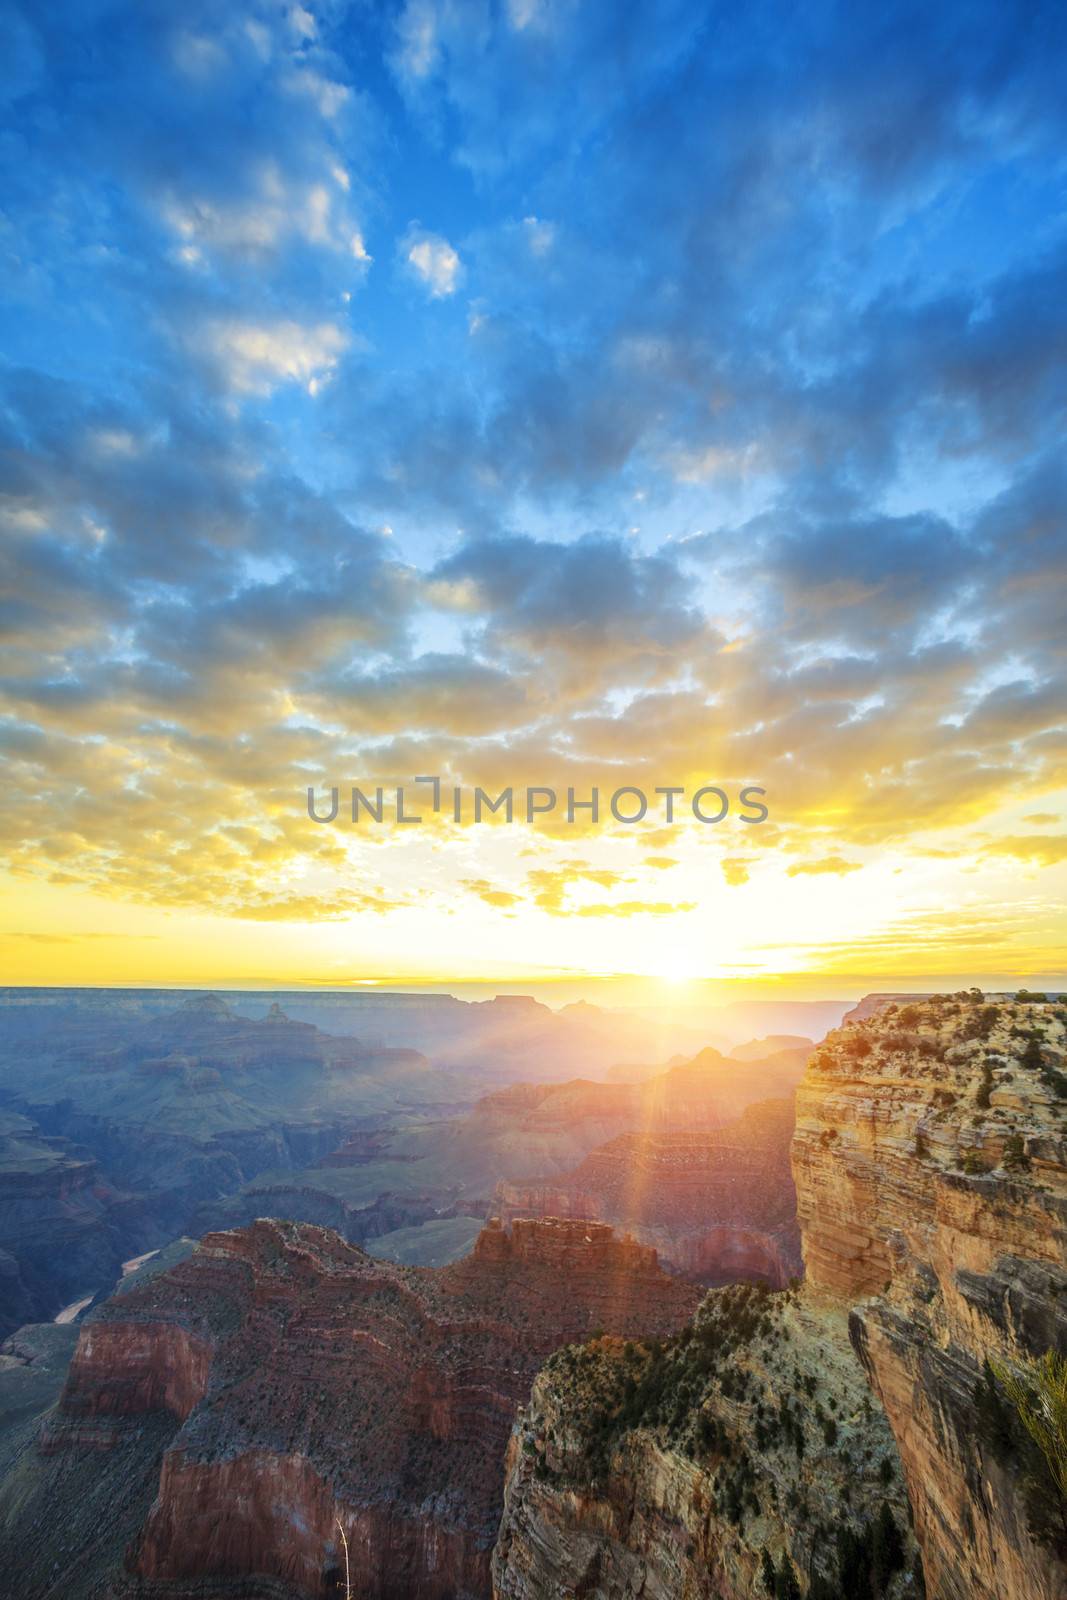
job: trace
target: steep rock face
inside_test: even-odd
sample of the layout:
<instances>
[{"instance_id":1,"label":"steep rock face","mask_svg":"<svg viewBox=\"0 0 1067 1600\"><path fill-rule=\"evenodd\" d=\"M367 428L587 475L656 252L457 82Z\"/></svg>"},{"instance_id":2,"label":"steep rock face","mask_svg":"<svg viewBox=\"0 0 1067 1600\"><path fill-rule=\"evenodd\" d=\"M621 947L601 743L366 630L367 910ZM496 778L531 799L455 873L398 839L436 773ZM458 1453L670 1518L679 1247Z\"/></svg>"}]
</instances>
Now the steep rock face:
<instances>
[{"instance_id":1,"label":"steep rock face","mask_svg":"<svg viewBox=\"0 0 1067 1600\"><path fill-rule=\"evenodd\" d=\"M801 1271L795 1195L789 1155L794 1119L790 1101L770 1101L748 1108L740 1118L720 1129L685 1133L627 1134L595 1150L565 1178L500 1183L495 1205L504 1217L549 1216L598 1219L626 1229L657 1248L662 1259L708 1283L758 1278L780 1288Z\"/></svg>"},{"instance_id":2,"label":"steep rock face","mask_svg":"<svg viewBox=\"0 0 1067 1600\"><path fill-rule=\"evenodd\" d=\"M123 1454L152 1418L169 1415L171 1435L159 1468L157 1496L129 1550L125 1593L197 1595L206 1581L215 1595L269 1592L310 1600L333 1593L338 1563L336 1519L346 1528L359 1600L432 1600L489 1594L489 1555L501 1513L503 1458L511 1422L540 1362L556 1346L602 1327L627 1334L651 1327L665 1333L690 1316L699 1292L660 1271L653 1251L592 1224L528 1223L509 1232L498 1223L485 1230L471 1256L439 1271L376 1261L329 1232L307 1225L262 1221L235 1233L209 1235L185 1262L105 1306L84 1326L62 1401L42 1437L46 1460L58 1462L95 1451L100 1474L124 1480ZM4 1551L30 1600L43 1565L36 1552Z\"/></svg>"},{"instance_id":3,"label":"steep rock face","mask_svg":"<svg viewBox=\"0 0 1067 1600\"><path fill-rule=\"evenodd\" d=\"M831 1036L814 1056L798 1098L794 1162L808 1279L813 1289L844 1303L856 1300L851 1335L899 1440L931 1593L950 1600L1061 1600L1067 1592L1067 1568L1046 1542L1031 1536L1021 1487L981 1432L974 1394L987 1356L1009 1364L1052 1348L1067 1351L1067 1129L1063 1096L1064 1012L1054 1005L938 1000L882 1008L873 1018Z\"/></svg>"},{"instance_id":4,"label":"steep rock face","mask_svg":"<svg viewBox=\"0 0 1067 1600\"><path fill-rule=\"evenodd\" d=\"M785 1557L804 1596L921 1592L907 1538L888 1537L880 1495L900 1528L905 1483L932 1600L1065 1600L1062 1514L1039 1486L1040 1466L985 1359L1016 1367L1049 1349L1067 1352L1067 1191L1065 1165L1065 1014L1061 1006L965 996L898 1002L887 996L817 1049L798 1097L793 1159L808 1281L800 1292L768 1297L779 1331L767 1332L763 1309L745 1339L713 1340L717 1355L693 1362L702 1323L723 1321L736 1289L709 1294L688 1342L675 1340L650 1372L648 1352L609 1349L595 1368L588 1352L563 1352L547 1364L512 1435L505 1513L494 1562L496 1600L545 1600L556 1595L735 1600L766 1590L765 1548L778 1576ZM780 1447L800 1429L806 1439L798 1460ZM869 1572L856 1586L854 1560L870 1557Z\"/></svg>"},{"instance_id":5,"label":"steep rock face","mask_svg":"<svg viewBox=\"0 0 1067 1600\"><path fill-rule=\"evenodd\" d=\"M771 1294L763 1287L742 1286L709 1294L690 1329L666 1344L609 1340L552 1356L535 1382L530 1407L520 1414L510 1443L505 1510L493 1562L495 1600L557 1600L563 1596L602 1600L739 1600L764 1592L765 1550L776 1574L789 1573L810 1593L812 1582L824 1581L823 1598L865 1594L914 1595L914 1559L899 1463L887 1420L871 1405L863 1372L848 1344L844 1314L835 1308L813 1308L795 1293ZM871 1569L876 1563L881 1587L871 1588ZM853 1565L842 1572L841 1551Z\"/></svg>"}]
</instances>

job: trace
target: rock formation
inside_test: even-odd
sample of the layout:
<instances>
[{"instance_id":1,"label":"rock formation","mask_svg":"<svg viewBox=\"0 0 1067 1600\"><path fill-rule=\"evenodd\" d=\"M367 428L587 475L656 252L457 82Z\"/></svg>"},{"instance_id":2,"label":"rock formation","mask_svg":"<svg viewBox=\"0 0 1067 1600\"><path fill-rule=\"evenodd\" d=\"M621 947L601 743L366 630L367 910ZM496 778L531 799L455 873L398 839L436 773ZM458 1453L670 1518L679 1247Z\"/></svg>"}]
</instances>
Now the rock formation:
<instances>
[{"instance_id":1,"label":"rock formation","mask_svg":"<svg viewBox=\"0 0 1067 1600\"><path fill-rule=\"evenodd\" d=\"M151 1465L156 1498L129 1541L124 1594L190 1596L206 1581L213 1596L268 1594L310 1600L336 1592L338 1516L348 1537L361 1600L432 1600L489 1594L489 1557L501 1513L504 1454L512 1419L549 1351L601 1328L628 1335L651 1328L665 1335L691 1314L700 1292L660 1271L654 1251L595 1225L535 1222L485 1228L471 1256L439 1271L376 1261L323 1228L263 1220L242 1231L207 1236L187 1261L105 1305L83 1325L63 1398L42 1432L37 1515L21 1500L15 1521L0 1503L0 1565L16 1575L24 1600L48 1592L56 1524L65 1522L64 1485L129 1481L132 1463L143 1473L146 1432L166 1424Z\"/></svg>"},{"instance_id":2,"label":"rock formation","mask_svg":"<svg viewBox=\"0 0 1067 1600\"><path fill-rule=\"evenodd\" d=\"M823 1600L871 1594L914 1595L914 1559L898 1457L886 1419L870 1402L863 1374L848 1345L844 1314L757 1285L712 1291L691 1326L666 1343L608 1340L555 1354L536 1379L530 1406L520 1414L510 1442L505 1510L493 1562L494 1600L556 1600L562 1596L595 1596L599 1600L748 1600L782 1577Z\"/></svg>"},{"instance_id":3,"label":"rock formation","mask_svg":"<svg viewBox=\"0 0 1067 1600\"><path fill-rule=\"evenodd\" d=\"M708 1284L756 1278L781 1288L802 1270L790 1154L794 1117L792 1101L778 1100L752 1106L723 1128L677 1132L625 1134L598 1148L565 1177L499 1184L495 1206L505 1217L550 1216L597 1219L625 1229L658 1249L661 1259Z\"/></svg>"},{"instance_id":4,"label":"rock formation","mask_svg":"<svg viewBox=\"0 0 1067 1600\"><path fill-rule=\"evenodd\" d=\"M931 1594L950 1600L1064 1600L1067 1569L1039 1525L1036 1537L1014 1447L993 1437L975 1391L997 1406L982 1372L987 1357L1012 1365L1052 1348L1067 1352L1067 1080L1064 1075L1065 1012L1049 1003L978 1002L974 998L892 1003L869 1020L832 1034L814 1056L799 1096L794 1160L810 1289L845 1304L855 1301L851 1335L900 1445Z\"/></svg>"},{"instance_id":5,"label":"rock formation","mask_svg":"<svg viewBox=\"0 0 1067 1600\"><path fill-rule=\"evenodd\" d=\"M1002 1375L1050 1349L1067 1352L1067 1169L1063 1008L1037 1000L989 1003L973 993L900 1003L887 998L827 1039L813 1057L800 1093L793 1155L808 1282L800 1292L754 1300L755 1290L712 1291L690 1331L660 1348L612 1344L558 1355L547 1364L512 1435L505 1514L494 1560L496 1600L545 1600L560 1594L682 1600L738 1600L767 1589L832 1600L843 1594L921 1594L905 1517L905 1484L930 1596L938 1600L1064 1600L1067 1589L1062 1501L1009 1399Z\"/></svg>"}]
</instances>

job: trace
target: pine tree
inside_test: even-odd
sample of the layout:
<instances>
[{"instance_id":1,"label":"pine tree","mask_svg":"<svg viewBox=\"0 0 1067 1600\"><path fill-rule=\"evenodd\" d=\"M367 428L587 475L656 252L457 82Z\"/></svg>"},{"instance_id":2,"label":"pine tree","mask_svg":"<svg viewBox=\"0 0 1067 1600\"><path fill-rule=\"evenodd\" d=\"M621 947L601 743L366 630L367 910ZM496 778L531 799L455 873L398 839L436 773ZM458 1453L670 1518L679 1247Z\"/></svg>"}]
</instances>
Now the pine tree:
<instances>
[{"instance_id":1,"label":"pine tree","mask_svg":"<svg viewBox=\"0 0 1067 1600\"><path fill-rule=\"evenodd\" d=\"M871 1571L876 1594L883 1594L894 1574L904 1566L904 1545L902 1536L888 1503L883 1501L872 1531L871 1554Z\"/></svg>"},{"instance_id":2,"label":"pine tree","mask_svg":"<svg viewBox=\"0 0 1067 1600\"><path fill-rule=\"evenodd\" d=\"M787 1553L783 1552L775 1583L775 1600L801 1600L801 1590L794 1566Z\"/></svg>"},{"instance_id":3,"label":"pine tree","mask_svg":"<svg viewBox=\"0 0 1067 1600\"><path fill-rule=\"evenodd\" d=\"M768 1549L764 1546L761 1557L761 1580L764 1588L770 1597L775 1595L776 1577L774 1562Z\"/></svg>"}]
</instances>

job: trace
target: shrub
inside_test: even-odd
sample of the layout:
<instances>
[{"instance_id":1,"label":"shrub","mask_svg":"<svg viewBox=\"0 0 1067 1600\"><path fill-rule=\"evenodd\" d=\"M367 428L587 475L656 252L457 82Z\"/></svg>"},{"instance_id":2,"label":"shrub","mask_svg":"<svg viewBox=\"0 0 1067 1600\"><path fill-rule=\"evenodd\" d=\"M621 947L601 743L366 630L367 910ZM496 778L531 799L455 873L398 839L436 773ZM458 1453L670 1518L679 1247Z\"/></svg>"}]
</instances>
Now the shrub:
<instances>
[{"instance_id":1,"label":"shrub","mask_svg":"<svg viewBox=\"0 0 1067 1600\"><path fill-rule=\"evenodd\" d=\"M1002 1467L1020 1486L1030 1530L1034 1537L1054 1547L1061 1557L1067 1556L1067 1358L1050 1349L1041 1359L1025 1361L1015 1373L994 1359L987 1360L974 1394L979 1437Z\"/></svg>"},{"instance_id":2,"label":"shrub","mask_svg":"<svg viewBox=\"0 0 1067 1600\"><path fill-rule=\"evenodd\" d=\"M988 1109L991 1104L991 1094L994 1080L992 1067L988 1061L983 1064L981 1080L976 1095L976 1105L982 1109Z\"/></svg>"},{"instance_id":3,"label":"shrub","mask_svg":"<svg viewBox=\"0 0 1067 1600\"><path fill-rule=\"evenodd\" d=\"M872 1531L871 1548L871 1575L875 1592L882 1595L892 1578L904 1565L904 1544L903 1537L887 1502L883 1501Z\"/></svg>"},{"instance_id":4,"label":"shrub","mask_svg":"<svg viewBox=\"0 0 1067 1600\"><path fill-rule=\"evenodd\" d=\"M1003 1158L1003 1165L1006 1170L1013 1171L1029 1170L1031 1163L1030 1158L1026 1151L1022 1133L1016 1132L1009 1135L1005 1143Z\"/></svg>"},{"instance_id":5,"label":"shrub","mask_svg":"<svg viewBox=\"0 0 1067 1600\"><path fill-rule=\"evenodd\" d=\"M787 1553L783 1552L778 1572L776 1576L774 1593L776 1600L801 1600L801 1591L795 1568Z\"/></svg>"},{"instance_id":6,"label":"shrub","mask_svg":"<svg viewBox=\"0 0 1067 1600\"><path fill-rule=\"evenodd\" d=\"M1067 1512L1067 1358L1050 1349L1039 1361L1028 1362L1022 1374L1014 1374L996 1362L990 1362L990 1366L1014 1407L1023 1425L1041 1453L1049 1476Z\"/></svg>"},{"instance_id":7,"label":"shrub","mask_svg":"<svg viewBox=\"0 0 1067 1600\"><path fill-rule=\"evenodd\" d=\"M960 1037L965 1040L980 1039L984 1040L989 1038L996 1024L999 1009L994 1005L983 1005L969 1016L960 1029Z\"/></svg>"},{"instance_id":8,"label":"shrub","mask_svg":"<svg viewBox=\"0 0 1067 1600\"><path fill-rule=\"evenodd\" d=\"M1040 1041L1036 1035L1031 1035L1028 1039L1021 1060L1021 1065L1026 1068L1040 1071L1044 1070L1044 1057Z\"/></svg>"}]
</instances>

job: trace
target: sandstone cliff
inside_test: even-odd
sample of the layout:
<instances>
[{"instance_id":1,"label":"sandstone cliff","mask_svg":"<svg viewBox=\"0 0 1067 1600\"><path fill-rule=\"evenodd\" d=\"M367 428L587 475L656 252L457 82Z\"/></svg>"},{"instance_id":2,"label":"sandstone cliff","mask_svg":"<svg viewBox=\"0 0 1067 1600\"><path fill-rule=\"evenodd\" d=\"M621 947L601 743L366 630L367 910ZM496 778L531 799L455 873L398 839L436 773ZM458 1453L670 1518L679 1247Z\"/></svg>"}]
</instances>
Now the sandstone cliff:
<instances>
[{"instance_id":1,"label":"sandstone cliff","mask_svg":"<svg viewBox=\"0 0 1067 1600\"><path fill-rule=\"evenodd\" d=\"M987 1003L974 994L881 1005L826 1040L813 1057L800 1092L793 1158L808 1280L800 1293L738 1304L739 1289L711 1293L690 1333L657 1355L644 1346L564 1353L548 1363L512 1436L505 1514L493 1566L497 1600L545 1600L555 1595L736 1600L768 1590L822 1597L923 1592L904 1518L906 1486L929 1594L937 1600L1065 1600L1063 1515L996 1374L1046 1350L1067 1351L1067 1210L1063 1009L1040 1001ZM721 1323L741 1319L746 1337L722 1336Z\"/></svg>"},{"instance_id":2,"label":"sandstone cliff","mask_svg":"<svg viewBox=\"0 0 1067 1600\"><path fill-rule=\"evenodd\" d=\"M539 1365L553 1348L602 1328L632 1335L651 1326L665 1334L689 1317L700 1292L662 1273L652 1249L616 1238L607 1226L541 1223L485 1229L470 1257L438 1271L376 1261L323 1228L262 1220L235 1233L209 1235L185 1262L101 1308L83 1327L61 1403L42 1432L38 1499L16 1505L0 1553L25 1600L49 1592L57 1524L66 1518L65 1484L124 1485L131 1477L126 1457L144 1474L144 1438L165 1420L168 1437L153 1459L155 1500L129 1540L124 1594L181 1596L270 1594L309 1600L334 1593L338 1566L336 1518L346 1527L360 1600L437 1600L488 1595L490 1553L501 1513L504 1451L513 1417ZM100 1542L100 1529L77 1533Z\"/></svg>"},{"instance_id":3,"label":"sandstone cliff","mask_svg":"<svg viewBox=\"0 0 1067 1600\"><path fill-rule=\"evenodd\" d=\"M883 1008L875 1017L830 1036L813 1058L799 1095L794 1160L808 1280L813 1291L842 1303L854 1302L852 1339L898 1438L931 1593L947 1600L1059 1600L1067 1593L1067 1567L1046 1538L1030 1534L1034 1508L1022 1482L1018 1448L994 1436L1009 1427L976 1402L988 1356L1010 1363L1053 1347L1067 1352L1067 1113L1063 1008L1044 1004L942 999Z\"/></svg>"}]
</instances>

